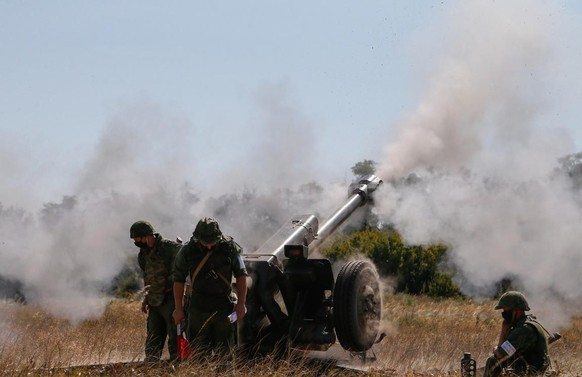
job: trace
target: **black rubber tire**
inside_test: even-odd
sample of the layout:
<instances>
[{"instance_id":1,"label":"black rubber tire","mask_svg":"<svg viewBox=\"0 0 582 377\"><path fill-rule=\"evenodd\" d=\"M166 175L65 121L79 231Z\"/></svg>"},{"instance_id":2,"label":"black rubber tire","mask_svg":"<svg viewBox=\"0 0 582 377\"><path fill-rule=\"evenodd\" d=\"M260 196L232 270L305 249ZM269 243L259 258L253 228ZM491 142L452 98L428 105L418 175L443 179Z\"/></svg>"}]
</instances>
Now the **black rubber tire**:
<instances>
[{"instance_id":1,"label":"black rubber tire","mask_svg":"<svg viewBox=\"0 0 582 377\"><path fill-rule=\"evenodd\" d=\"M341 268L336 281L333 296L333 309L334 325L337 337L342 347L347 350L354 352L365 352L373 345L377 338L379 330L381 317L381 293L378 275L374 266L366 261L359 260L349 262Z\"/></svg>"}]
</instances>

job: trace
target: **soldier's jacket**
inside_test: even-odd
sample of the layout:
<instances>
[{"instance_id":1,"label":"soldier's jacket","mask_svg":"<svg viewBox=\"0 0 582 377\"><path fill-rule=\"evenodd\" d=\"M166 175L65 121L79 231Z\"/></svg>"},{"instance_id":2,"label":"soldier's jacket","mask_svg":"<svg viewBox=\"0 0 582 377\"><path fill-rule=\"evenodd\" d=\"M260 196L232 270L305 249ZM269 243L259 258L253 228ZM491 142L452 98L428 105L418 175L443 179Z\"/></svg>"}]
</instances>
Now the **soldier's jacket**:
<instances>
[{"instance_id":1,"label":"soldier's jacket","mask_svg":"<svg viewBox=\"0 0 582 377\"><path fill-rule=\"evenodd\" d=\"M508 364L513 366L518 373L533 372L543 372L549 367L549 359L547 339L541 326L532 315L527 315L512 326L505 342L500 347L500 352L516 361Z\"/></svg>"},{"instance_id":2,"label":"soldier's jacket","mask_svg":"<svg viewBox=\"0 0 582 377\"><path fill-rule=\"evenodd\" d=\"M223 235L221 239L210 253L209 257L192 282L192 299L191 303L201 310L206 311L216 310L230 304L230 295L232 291L231 281L233 277L247 276L247 272L241 256L242 249L231 237ZM209 251L202 247L196 238L192 237L181 249L176 257L174 267L174 281L184 283L187 276L191 276Z\"/></svg>"},{"instance_id":3,"label":"soldier's jacket","mask_svg":"<svg viewBox=\"0 0 582 377\"><path fill-rule=\"evenodd\" d=\"M160 234L155 234L156 240L154 248L150 250L146 249L140 249L138 256L138 263L143 273L144 285L149 286L147 296L147 301L150 306L160 306L163 302L165 295L169 293L172 297L173 285L173 267L175 258L181 246L180 244L164 238Z\"/></svg>"}]
</instances>

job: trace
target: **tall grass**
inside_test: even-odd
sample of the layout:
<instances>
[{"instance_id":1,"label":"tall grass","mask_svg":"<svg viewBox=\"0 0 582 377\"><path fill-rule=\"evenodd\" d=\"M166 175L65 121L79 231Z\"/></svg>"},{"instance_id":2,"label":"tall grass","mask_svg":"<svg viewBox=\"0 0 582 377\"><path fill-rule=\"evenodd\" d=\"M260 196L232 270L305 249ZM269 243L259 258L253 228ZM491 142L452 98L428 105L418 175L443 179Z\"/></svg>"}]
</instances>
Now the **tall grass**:
<instances>
[{"instance_id":1,"label":"tall grass","mask_svg":"<svg viewBox=\"0 0 582 377\"><path fill-rule=\"evenodd\" d=\"M478 367L482 367L496 345L501 325L500 312L493 310L494 301L475 302L455 299L437 300L421 296L394 295L386 300L384 310L389 326L390 336L383 340L378 350L383 368L396 370L401 373L412 372L429 373L438 375L458 371L463 352L470 352L477 363ZM569 327L560 331L563 338L549 347L550 355L554 365L564 375L582 375L582 317L577 317Z\"/></svg>"},{"instance_id":2,"label":"tall grass","mask_svg":"<svg viewBox=\"0 0 582 377\"><path fill-rule=\"evenodd\" d=\"M240 376L277 376L350 375L348 372L313 364L310 360L314 355L295 354L285 359L267 357L251 361L208 356L207 352L200 350L189 360L176 367L163 363L156 365L142 364L145 335L145 316L140 311L140 303L127 300L115 300L110 304L102 317L96 320L85 321L75 326L52 316L32 305L23 305L10 302L0 302L0 375L10 376L17 375L77 376L90 375L115 376L154 376L158 375L193 376L223 375ZM460 360L464 352L471 352L479 367L483 366L496 342L500 325L499 311L493 311L493 301L477 302L456 299L436 300L422 296L394 295L384 299L384 330L387 336L368 353L376 355L376 361L362 365L339 347L334 347L335 354L343 363L366 369L365 375L430 375L459 375ZM577 317L567 329L561 329L562 339L550 346L551 357L560 375L582 376L582 317ZM113 364L121 361L130 362L126 364ZM93 367L77 366L99 364Z\"/></svg>"}]
</instances>

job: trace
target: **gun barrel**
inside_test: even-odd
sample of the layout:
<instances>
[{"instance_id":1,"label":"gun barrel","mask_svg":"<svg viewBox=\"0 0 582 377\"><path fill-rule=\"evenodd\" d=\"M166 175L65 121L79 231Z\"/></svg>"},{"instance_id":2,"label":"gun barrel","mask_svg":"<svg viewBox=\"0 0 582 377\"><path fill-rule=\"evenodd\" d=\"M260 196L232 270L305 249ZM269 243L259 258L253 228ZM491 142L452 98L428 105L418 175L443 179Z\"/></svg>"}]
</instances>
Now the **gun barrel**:
<instances>
[{"instance_id":1,"label":"gun barrel","mask_svg":"<svg viewBox=\"0 0 582 377\"><path fill-rule=\"evenodd\" d=\"M350 195L346 203L334 212L320 227L315 240L310 246L310 253L314 250L330 236L343 222L349 218L356 209L370 201L371 201L372 197L371 195L383 181L375 175L369 175L360 179L356 184L352 184L349 188L349 193Z\"/></svg>"},{"instance_id":2,"label":"gun barrel","mask_svg":"<svg viewBox=\"0 0 582 377\"><path fill-rule=\"evenodd\" d=\"M270 264L278 265L284 258L284 249L285 245L302 245L309 246L309 255L324 241L345 221L361 206L373 199L371 195L382 182L382 180L374 175L370 175L361 178L358 182L351 185L348 190L349 196L346 202L338 209L320 226L317 217L309 214L296 216L287 221L273 236L258 249L251 253L244 255L244 259L249 261L266 260Z\"/></svg>"}]
</instances>

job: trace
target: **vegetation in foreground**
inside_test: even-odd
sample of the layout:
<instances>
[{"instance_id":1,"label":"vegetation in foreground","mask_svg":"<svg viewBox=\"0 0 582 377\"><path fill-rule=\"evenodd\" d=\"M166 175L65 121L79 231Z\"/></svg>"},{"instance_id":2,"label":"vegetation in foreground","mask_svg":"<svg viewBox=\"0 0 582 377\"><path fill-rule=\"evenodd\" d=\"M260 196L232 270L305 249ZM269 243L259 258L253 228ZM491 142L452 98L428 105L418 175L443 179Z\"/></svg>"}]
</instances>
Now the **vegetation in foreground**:
<instances>
[{"instance_id":1,"label":"vegetation in foreground","mask_svg":"<svg viewBox=\"0 0 582 377\"><path fill-rule=\"evenodd\" d=\"M357 373L312 364L308 358L296 355L283 359L268 357L250 362L237 361L233 362L199 353L190 360L174 368L165 364L145 366L141 363L145 333L145 316L141 314L139 301L114 300L99 319L83 322L75 326L46 314L34 306L5 302L0 302L0 374L8 376L90 376L145 376L164 375L187 376L227 375L236 376L263 375L275 376L352 375ZM499 325L499 313L493 310L493 300L479 303L461 299L434 299L427 296L414 296L399 294L384 298L385 319L383 328L387 335L381 342L372 348L378 360L363 366L367 371L363 375L426 376L459 375L459 365L463 352L471 352L479 367L483 366L496 341ZM560 329L563 338L549 347L555 369L563 376L582 376L582 317L578 317L565 329ZM131 362L123 365L92 367L73 367L81 365L117 363L122 361ZM352 360L353 365L360 367L358 360Z\"/></svg>"}]
</instances>

